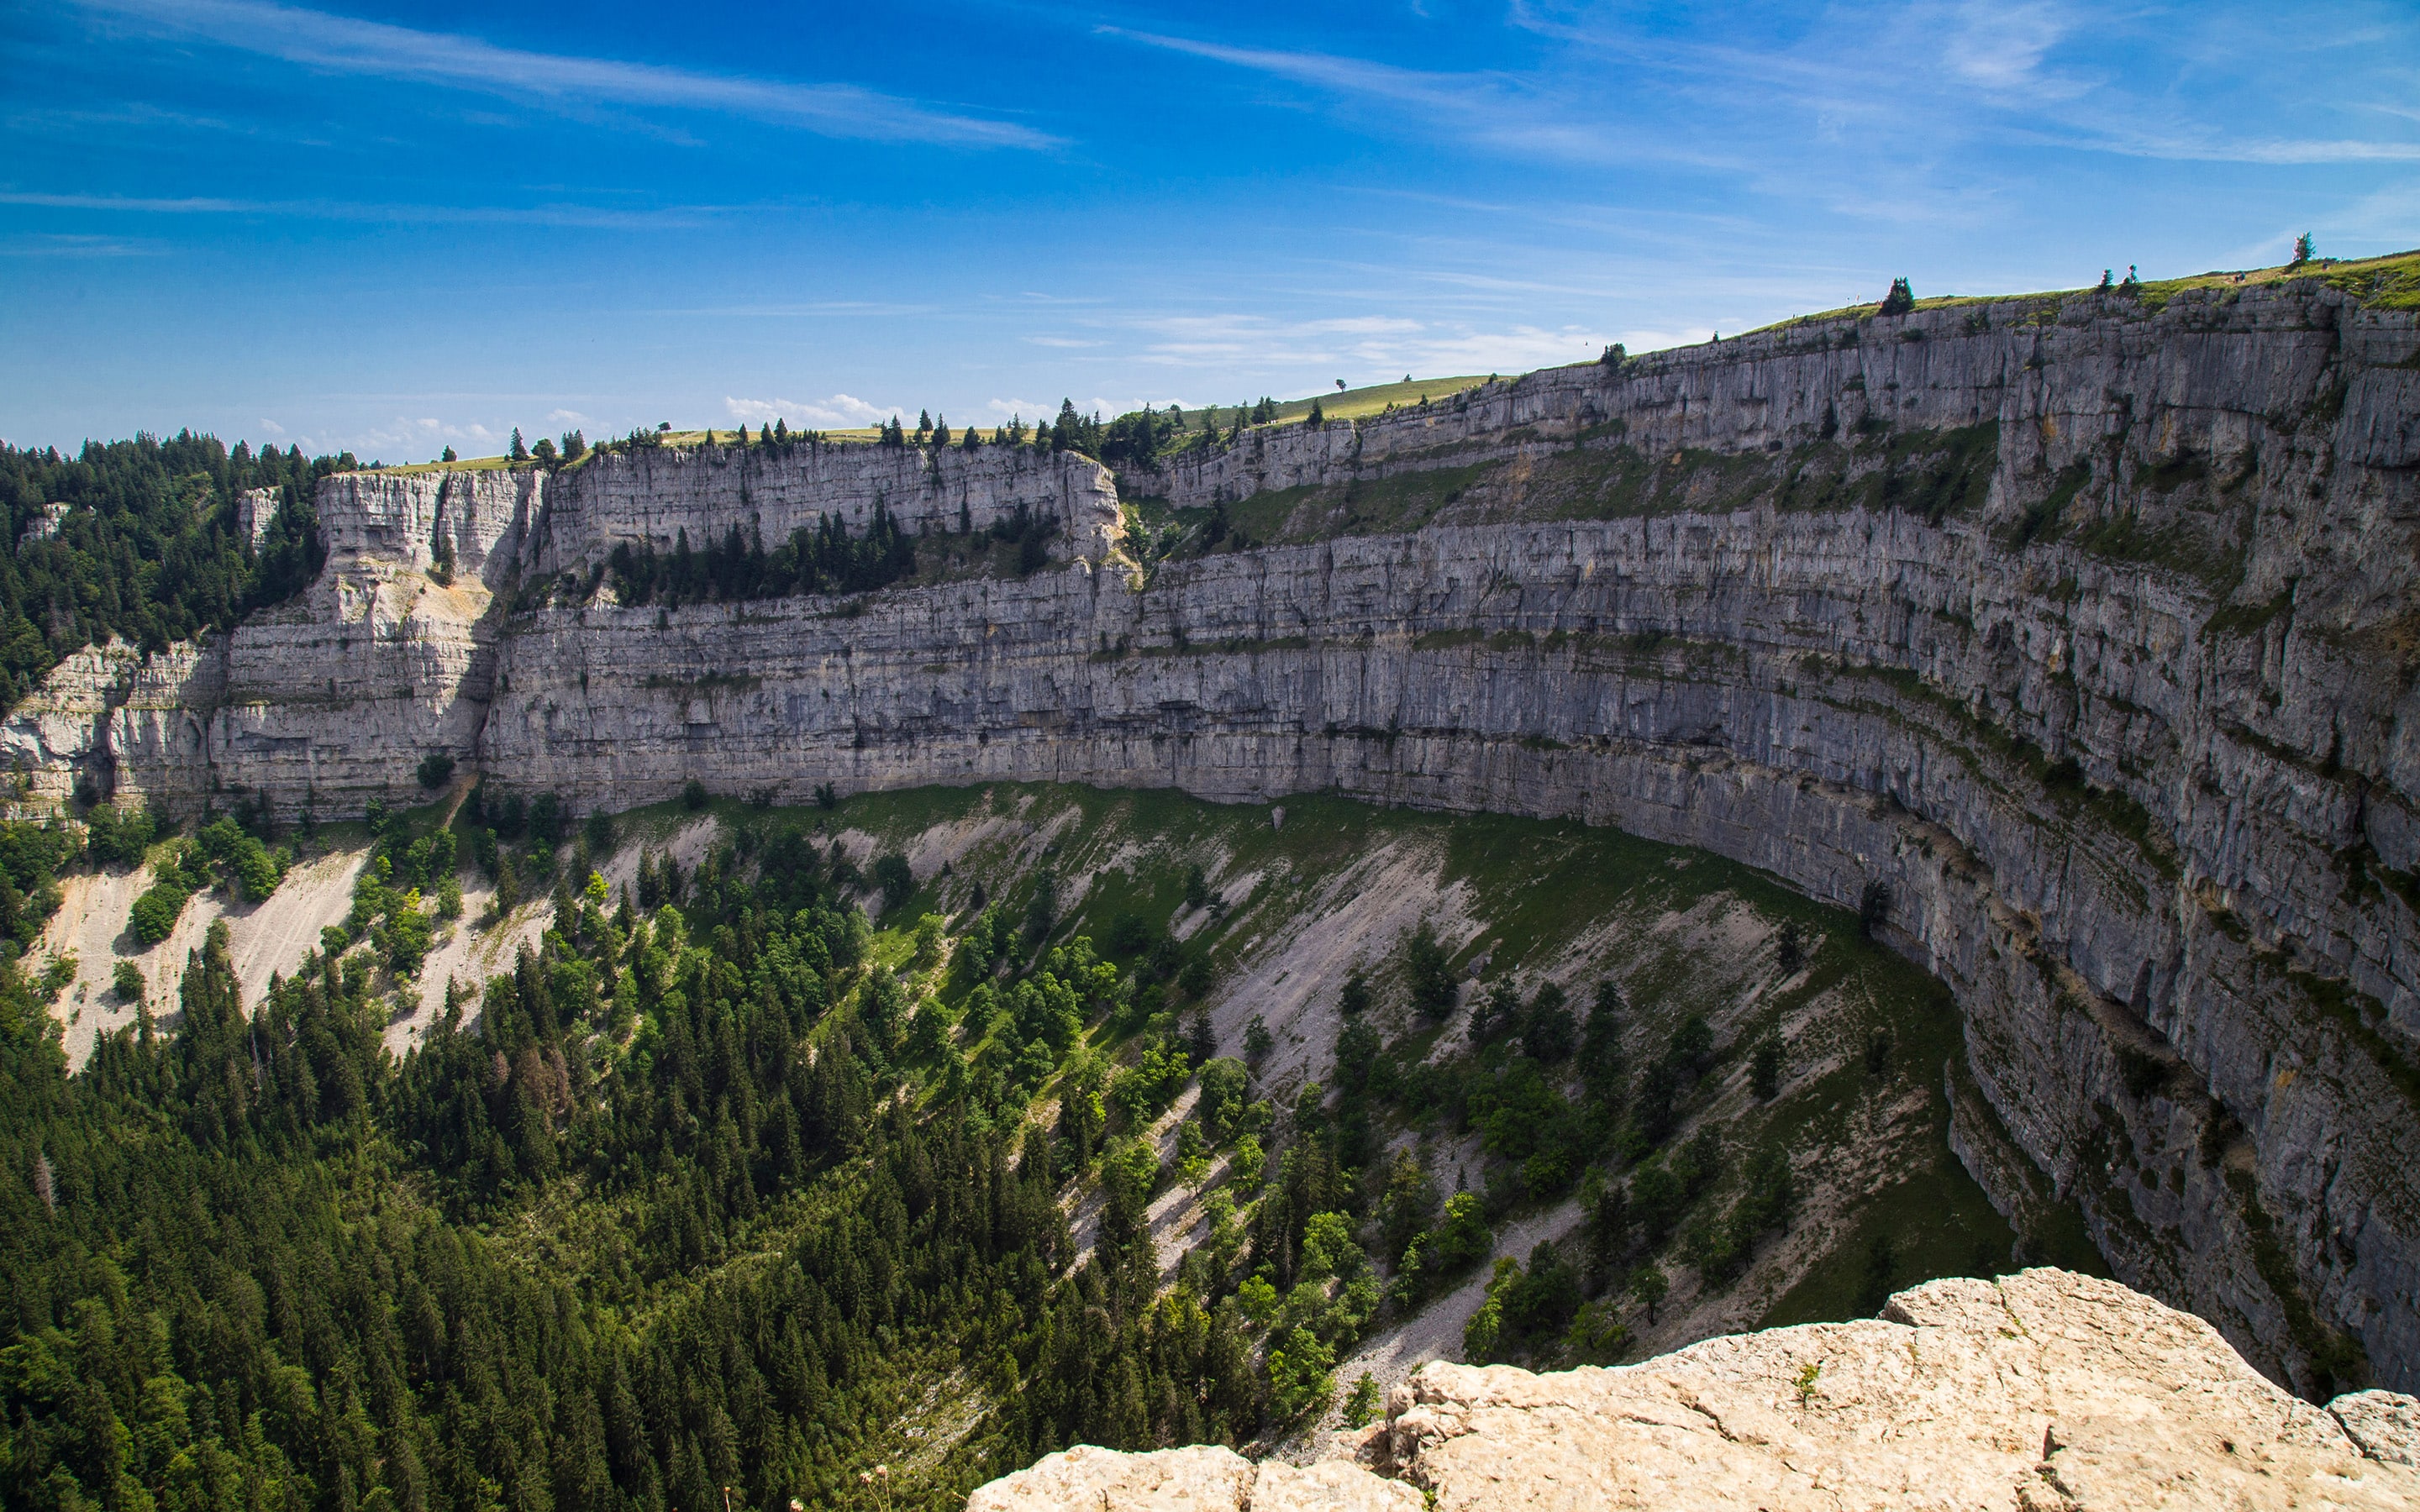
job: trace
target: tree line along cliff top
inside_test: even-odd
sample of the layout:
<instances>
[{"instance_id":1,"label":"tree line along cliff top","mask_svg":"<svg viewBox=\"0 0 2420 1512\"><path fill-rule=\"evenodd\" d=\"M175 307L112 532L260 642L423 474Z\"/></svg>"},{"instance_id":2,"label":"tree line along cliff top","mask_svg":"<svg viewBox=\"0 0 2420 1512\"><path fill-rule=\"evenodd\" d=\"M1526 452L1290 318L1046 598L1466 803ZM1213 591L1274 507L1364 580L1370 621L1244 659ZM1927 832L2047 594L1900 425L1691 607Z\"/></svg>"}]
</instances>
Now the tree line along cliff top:
<instances>
[{"instance_id":1,"label":"tree line along cliff top","mask_svg":"<svg viewBox=\"0 0 2420 1512\"><path fill-rule=\"evenodd\" d=\"M2111 269L2101 285L2018 294L1899 296L1796 316L1745 332L1752 336L1823 322L1959 308L2037 302L2053 310L2073 298L2105 294L2134 301L2146 315L2155 315L2176 295L2192 289L2231 290L2311 281L2343 291L2369 309L2420 310L2420 249L2356 259L2315 257L2260 269L2210 271L2166 279L2139 279L2131 267L2122 279ZM1407 374L1402 380L1324 392L1298 398L1232 406L1147 408L1104 422L1097 413L1088 418L1092 427L1105 433L1147 416L1175 414L1179 424L1196 430L1304 423L1316 414L1323 420L1357 420L1437 402L1497 380L1502 374L1416 378ZM674 428L667 423L649 432L632 432L642 444L684 447L729 443L763 434L763 426ZM384 471L489 471L546 464L529 456L502 455L374 467ZM985 443L1041 439L1053 429L1046 416L1027 422L1019 415L1007 424L974 427ZM792 433L826 443L879 444L891 426L886 424ZM557 468L576 466L600 450L628 449L628 437L551 462ZM928 432L922 426L906 434L922 440Z\"/></svg>"},{"instance_id":2,"label":"tree line along cliff top","mask_svg":"<svg viewBox=\"0 0 2420 1512\"><path fill-rule=\"evenodd\" d=\"M176 437L87 443L76 454L0 446L0 499L16 548L0 566L0 700L10 706L68 653L115 635L153 649L211 628L226 629L253 609L290 597L317 574L322 550L311 497L320 478L365 468L349 453L306 459L298 450L227 448L212 437L181 431ZM977 429L983 445L1009 440L1090 455L1124 471L1233 440L1251 427L1359 419L1446 401L1498 377L1467 375L1393 382L1245 406L1146 409L1104 420L1063 405L1058 418ZM2420 311L2420 250L2360 259L2316 258L2275 267L2024 295L1906 297L1907 311L2036 303L2045 315L2078 298L2097 299L2105 313L2138 307L2148 317L2180 293L2312 284L2339 291L2370 310ZM394 473L583 467L598 449L580 440L578 455L550 439L510 455L386 467L373 460L366 469ZM674 430L666 426L601 444L614 448L766 442L763 428ZM939 433L887 424L879 429L775 432L775 443L907 444ZM1882 301L1794 317L1761 331L1874 317L1887 307ZM241 512L246 494L268 500L271 512L244 532Z\"/></svg>"}]
</instances>

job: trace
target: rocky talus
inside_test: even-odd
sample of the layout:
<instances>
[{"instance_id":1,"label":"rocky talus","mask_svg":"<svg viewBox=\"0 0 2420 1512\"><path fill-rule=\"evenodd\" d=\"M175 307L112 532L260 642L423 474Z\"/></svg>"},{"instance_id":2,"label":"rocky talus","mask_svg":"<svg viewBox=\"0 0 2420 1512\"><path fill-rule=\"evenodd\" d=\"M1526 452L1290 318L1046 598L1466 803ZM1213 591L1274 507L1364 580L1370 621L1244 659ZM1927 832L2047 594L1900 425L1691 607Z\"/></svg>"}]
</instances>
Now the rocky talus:
<instances>
[{"instance_id":1,"label":"rocky talus","mask_svg":"<svg viewBox=\"0 0 2420 1512\"><path fill-rule=\"evenodd\" d=\"M75 657L10 717L5 743L46 795L96 772L119 793L184 804L262 791L285 812L410 798L419 760L441 751L501 784L616 808L668 796L692 777L734 795L1027 779L1179 788L1235 801L1326 788L1381 802L1581 818L1734 856L1850 908L1952 987L1966 1015L1966 1056L1951 1067L1959 1151L2023 1232L2048 1199L2071 1196L2121 1278L2208 1319L2262 1370L2311 1398L2420 1377L2420 324L2318 280L2167 300L2082 295L1801 323L1718 345L1531 375L1350 425L1269 427L1122 481L1083 458L1023 449L656 449L565 471L332 478L320 498L331 565L307 595L216 640L145 659L116 648ZM1027 577L970 577L854 597L621 607L598 567L616 545L782 532L818 510L863 520L876 504L936 534L1041 511L1058 527L1051 564ZM1171 508L1218 548L1149 565L1113 487L1144 512Z\"/></svg>"},{"instance_id":2,"label":"rocky talus","mask_svg":"<svg viewBox=\"0 0 2420 1512\"><path fill-rule=\"evenodd\" d=\"M1994 1280L1938 1280L1895 1296L1879 1319L1719 1337L1636 1365L1541 1375L1508 1366L1428 1365L1391 1394L1385 1418L1349 1446L1356 1454L1302 1469L1202 1446L1134 1455L1079 1446L981 1488L969 1498L969 1512L1164 1512L1318 1507L1392 1512L1492 1512L1500 1508L1961 1509L2407 1508L2420 1504L2420 1402L2373 1388L2318 1408L2285 1393L2255 1370L2205 1322L2113 1283L2043 1268Z\"/></svg>"}]
</instances>

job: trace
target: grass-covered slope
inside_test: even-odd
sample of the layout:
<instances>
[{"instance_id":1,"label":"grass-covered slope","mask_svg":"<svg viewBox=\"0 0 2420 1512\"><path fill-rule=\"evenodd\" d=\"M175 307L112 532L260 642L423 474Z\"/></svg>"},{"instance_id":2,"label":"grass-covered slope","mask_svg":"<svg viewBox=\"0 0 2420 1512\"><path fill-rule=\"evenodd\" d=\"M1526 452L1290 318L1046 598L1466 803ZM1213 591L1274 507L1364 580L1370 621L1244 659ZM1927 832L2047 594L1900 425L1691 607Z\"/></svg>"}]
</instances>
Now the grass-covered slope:
<instances>
[{"instance_id":1,"label":"grass-covered slope","mask_svg":"<svg viewBox=\"0 0 2420 1512\"><path fill-rule=\"evenodd\" d=\"M1936 982L1860 936L1857 921L1725 861L1573 824L1409 813L1322 797L1269 808L1208 806L1176 794L999 787L860 796L832 820L867 854L900 853L925 881L899 912L964 915L978 899L1023 920L1047 898L1061 939L1081 933L1146 986L1034 1088L1044 1107L1106 1086L1111 1113L1170 1042L1242 1061L1267 1122L1228 1120L1218 1092L1163 1080L1125 1112L1147 1139L1131 1160L1162 1280L1235 1301L1264 1351L1332 1360L1339 1407L1363 1369L1380 1385L1438 1353L1556 1364L1614 1359L1761 1323L1869 1314L1890 1288L1925 1276L2003 1270L2016 1254L2099 1265L2069 1213L2019 1241L1947 1151L1946 1076L1961 1051L1956 1011ZM977 1100L1017 1079L1030 1053L1012 1021L960 1012L960 1032ZM1318 1211L1335 1211L1360 1256L1310 1258ZM1076 1206L1078 1242L1087 1242L1097 1198ZM1415 958L1435 938L1425 985Z\"/></svg>"},{"instance_id":2,"label":"grass-covered slope","mask_svg":"<svg viewBox=\"0 0 2420 1512\"><path fill-rule=\"evenodd\" d=\"M2172 278L2112 282L2108 291L2142 301L2147 310L2155 311L2177 293L2192 289L2231 289L2314 278L2352 296L2367 308L2420 309L2420 249L2356 259L2319 258L2252 270L2212 270ZM2038 300L2052 301L2098 289L2070 289L2024 294L1931 296L1916 298L1910 309L1920 310L1964 307ZM1792 317L1758 331L1778 331L1804 324L1875 314L1883 306L1879 301Z\"/></svg>"}]
</instances>

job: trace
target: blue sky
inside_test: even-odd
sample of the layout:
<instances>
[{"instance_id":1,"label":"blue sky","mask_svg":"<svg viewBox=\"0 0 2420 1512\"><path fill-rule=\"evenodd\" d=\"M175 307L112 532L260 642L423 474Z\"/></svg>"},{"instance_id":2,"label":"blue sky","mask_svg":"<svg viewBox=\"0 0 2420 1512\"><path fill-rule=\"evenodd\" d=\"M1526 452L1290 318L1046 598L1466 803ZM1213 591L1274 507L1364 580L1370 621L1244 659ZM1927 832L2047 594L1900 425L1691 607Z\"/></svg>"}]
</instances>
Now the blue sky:
<instances>
[{"instance_id":1,"label":"blue sky","mask_svg":"<svg viewBox=\"0 0 2420 1512\"><path fill-rule=\"evenodd\" d=\"M493 451L504 432L615 434L640 424L845 425L922 407L989 425L1012 411L1220 402L1422 375L1517 370L1591 356L1608 340L1651 348L1878 295L1900 273L1923 294L2076 286L2133 262L2149 276L2280 262L2301 230L2339 256L2420 246L2420 12L2408 6L1916 4L1806 6L1495 3L867 6L449 4L333 9L247 0L51 0L0 10L0 438L35 445L180 427L400 460Z\"/></svg>"}]
</instances>

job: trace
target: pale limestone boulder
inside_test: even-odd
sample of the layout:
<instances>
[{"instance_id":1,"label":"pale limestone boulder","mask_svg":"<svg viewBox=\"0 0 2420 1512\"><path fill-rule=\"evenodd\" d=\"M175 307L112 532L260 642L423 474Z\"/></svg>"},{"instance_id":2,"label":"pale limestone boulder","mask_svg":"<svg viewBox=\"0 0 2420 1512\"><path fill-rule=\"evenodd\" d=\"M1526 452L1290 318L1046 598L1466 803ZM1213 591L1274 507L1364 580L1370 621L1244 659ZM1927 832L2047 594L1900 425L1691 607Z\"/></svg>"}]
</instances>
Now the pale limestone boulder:
<instances>
[{"instance_id":1,"label":"pale limestone boulder","mask_svg":"<svg viewBox=\"0 0 2420 1512\"><path fill-rule=\"evenodd\" d=\"M1032 1466L978 1488L969 1498L968 1512L1040 1512L1047 1508L1083 1508L1090 1512L1241 1512L1249 1505L1256 1466L1224 1446L1195 1446L1134 1455L1083 1444L1045 1457Z\"/></svg>"},{"instance_id":2,"label":"pale limestone boulder","mask_svg":"<svg viewBox=\"0 0 2420 1512\"><path fill-rule=\"evenodd\" d=\"M1422 1512L1426 1500L1419 1489L1403 1481L1384 1478L1345 1460L1330 1459L1302 1469L1274 1459L1261 1463L1251 1494L1250 1512Z\"/></svg>"},{"instance_id":3,"label":"pale limestone boulder","mask_svg":"<svg viewBox=\"0 0 2420 1512\"><path fill-rule=\"evenodd\" d=\"M1422 1512L1425 1500L1419 1489L1339 1459L1302 1468L1273 1460L1257 1464L1224 1447L1204 1445L1132 1455L1081 1444L1045 1458L1032 1467L981 1487L970 1497L969 1512L1045 1512L1048 1509L1079 1508L1096 1512Z\"/></svg>"},{"instance_id":4,"label":"pale limestone boulder","mask_svg":"<svg viewBox=\"0 0 2420 1512\"><path fill-rule=\"evenodd\" d=\"M2331 1403L2329 1410L2366 1456L2383 1462L2420 1467L2420 1404L2412 1396L2379 1390L2342 1395Z\"/></svg>"},{"instance_id":5,"label":"pale limestone boulder","mask_svg":"<svg viewBox=\"0 0 2420 1512\"><path fill-rule=\"evenodd\" d=\"M2409 1507L2420 1504L2420 1475L2391 1457L2410 1425L2411 1398L2364 1393L2355 1414L2374 1437L2357 1438L2335 1414L2295 1398L2252 1369L2208 1323L2108 1281L2039 1269L1995 1281L1944 1279L1899 1295L1879 1319L1720 1337L1635 1366L1539 1376L1509 1368L1431 1365L1395 1392L1382 1450L1398 1473L1435 1491L1438 1512L1505 1506L1853 1508Z\"/></svg>"},{"instance_id":6,"label":"pale limestone boulder","mask_svg":"<svg viewBox=\"0 0 2420 1512\"><path fill-rule=\"evenodd\" d=\"M1369 1469L1334 1459L1304 1471L1204 1447L1130 1456L1079 1447L976 1491L970 1512L1041 1512L1042 1508L1218 1507L1240 1511L1498 1512L1502 1509L1702 1509L2080 1512L2087 1508L2409 1508L2420 1506L2420 1414L2411 1397L2377 1391L2349 1395L2323 1410L2292 1396L2252 1369L2208 1323L2111 1282L2045 1268L1993 1281L1943 1279L1898 1295L1877 1320L1804 1326L1714 1339L1633 1366L1540 1375L1511 1367L1431 1364L1391 1393L1385 1427L1353 1441Z\"/></svg>"}]
</instances>

